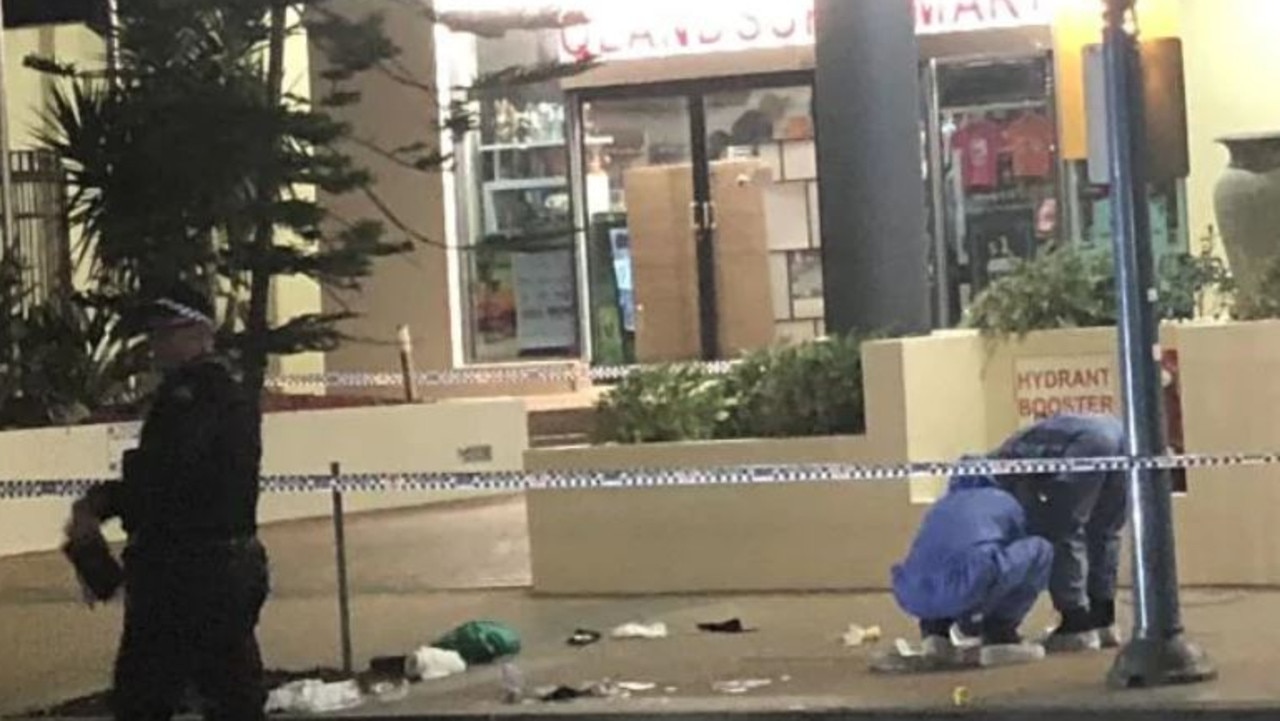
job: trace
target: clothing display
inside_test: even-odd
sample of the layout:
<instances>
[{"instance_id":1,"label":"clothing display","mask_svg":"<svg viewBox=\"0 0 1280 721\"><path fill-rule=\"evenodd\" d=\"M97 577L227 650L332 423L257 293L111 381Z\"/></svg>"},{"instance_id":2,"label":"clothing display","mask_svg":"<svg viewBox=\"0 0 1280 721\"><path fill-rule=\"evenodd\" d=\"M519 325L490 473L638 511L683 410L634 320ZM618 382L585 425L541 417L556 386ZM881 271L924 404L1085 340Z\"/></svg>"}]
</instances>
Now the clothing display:
<instances>
[{"instance_id":1,"label":"clothing display","mask_svg":"<svg viewBox=\"0 0 1280 721\"><path fill-rule=\"evenodd\" d=\"M1005 130L1005 146L1012 159L1012 170L1015 178L1026 179L1044 179L1052 175L1055 131L1052 121L1043 114L1034 112L1026 114L1012 122Z\"/></svg>"},{"instance_id":2,"label":"clothing display","mask_svg":"<svg viewBox=\"0 0 1280 721\"><path fill-rule=\"evenodd\" d=\"M953 147L958 151L961 157L963 182L966 189L995 188L999 185L999 157L1003 144L1003 132L998 124L984 118L969 123L960 128L952 138Z\"/></svg>"}]
</instances>

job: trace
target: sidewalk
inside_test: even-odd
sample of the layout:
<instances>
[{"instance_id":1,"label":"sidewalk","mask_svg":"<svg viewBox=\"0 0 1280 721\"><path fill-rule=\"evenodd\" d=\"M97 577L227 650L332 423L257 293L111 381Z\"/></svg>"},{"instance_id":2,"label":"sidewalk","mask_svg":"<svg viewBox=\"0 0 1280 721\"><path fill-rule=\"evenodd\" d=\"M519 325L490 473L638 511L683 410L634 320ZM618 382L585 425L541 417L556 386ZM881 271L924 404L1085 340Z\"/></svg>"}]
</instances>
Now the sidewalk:
<instances>
[{"instance_id":1,"label":"sidewalk","mask_svg":"<svg viewBox=\"0 0 1280 721\"><path fill-rule=\"evenodd\" d=\"M1280 678L1271 665L1280 658L1280 626L1272 621L1280 592L1189 590L1183 598L1187 625L1217 660L1222 679L1212 684L1150 691L1109 692L1103 682L1111 654L1052 659L1032 667L908 678L885 678L866 671L870 648L845 649L838 639L850 623L883 626L886 641L914 633L886 594L756 595L598 599L534 597L521 588L434 592L432 581L465 579L461 571L443 580L426 571L396 587L379 578L380 566L353 553L353 625L355 658L362 667L371 656L409 651L459 623L481 618L505 621L521 632L526 647L518 661L528 688L608 680L656 683L656 690L625 699L503 705L499 669L477 668L460 677L417 685L406 700L386 705L371 704L344 715L389 718L510 715L552 715L640 717L653 714L702 719L725 713L823 714L845 717L885 717L892 710L926 715L954 711L953 689L966 686L971 700L965 714L1009 716L1012 710L1149 712L1153 718L1181 718L1194 711L1280 708ZM0 716L43 707L106 687L119 620L118 607L93 612L57 599L64 569L39 558L20 561L52 575L45 590L36 591L32 575L15 574L12 561L0 565L0 579L27 578L25 587L0 584L0 645L7 657L0 669ZM324 525L267 534L276 558L307 564L308 571L280 569L277 594L265 610L261 636L269 667L297 669L338 665L336 602L321 582L333 564L329 553L320 554ZM493 552L519 542L503 535L481 544L469 535L484 517L507 528L503 514L516 514L519 506L506 502L486 507L354 523L353 549L374 550L399 573L407 568L464 567L429 560L439 549L425 542L437 533L451 534L460 551L484 581L519 578L519 566L495 570L519 555ZM670 638L652 641L603 641L580 650L564 643L577 627L604 631L628 621L664 621L671 630ZM760 630L735 637L699 633L695 624L735 617ZM768 678L772 684L737 697L716 692L714 682ZM422 544L390 543L390 537L405 526L426 529ZM1040 609L1026 629L1033 632L1050 623L1047 609Z\"/></svg>"}]
</instances>

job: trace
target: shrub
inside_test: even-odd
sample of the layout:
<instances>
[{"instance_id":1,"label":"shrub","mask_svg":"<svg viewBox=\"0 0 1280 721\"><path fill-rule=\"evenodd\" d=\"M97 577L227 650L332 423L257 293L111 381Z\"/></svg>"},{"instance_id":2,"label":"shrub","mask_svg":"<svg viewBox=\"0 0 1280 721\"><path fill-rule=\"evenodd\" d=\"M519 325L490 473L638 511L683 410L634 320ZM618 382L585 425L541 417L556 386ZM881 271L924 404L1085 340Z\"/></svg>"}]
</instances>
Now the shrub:
<instances>
[{"instance_id":1,"label":"shrub","mask_svg":"<svg viewBox=\"0 0 1280 721\"><path fill-rule=\"evenodd\" d=\"M860 339L853 337L823 340L754 352L741 360L726 374L715 376L690 363L644 369L628 376L604 397L598 406L601 440L625 443L641 443L719 438L796 437L861 433L865 428Z\"/></svg>"},{"instance_id":2,"label":"shrub","mask_svg":"<svg viewBox=\"0 0 1280 721\"><path fill-rule=\"evenodd\" d=\"M693 365L666 365L641 370L626 377L601 400L598 406L598 420L603 439L624 443L647 443L686 440L701 440L715 437L717 428L727 415L722 384L718 378Z\"/></svg>"},{"instance_id":3,"label":"shrub","mask_svg":"<svg viewBox=\"0 0 1280 721\"><path fill-rule=\"evenodd\" d=\"M1113 268L1108 255L1098 252L1084 252L1064 248L1045 253L1031 261L1019 261L1011 273L995 281L976 297L966 316L965 325L979 330L984 336L1000 338L1024 336L1033 331L1060 328L1113 325L1117 317Z\"/></svg>"},{"instance_id":4,"label":"shrub","mask_svg":"<svg viewBox=\"0 0 1280 721\"><path fill-rule=\"evenodd\" d=\"M776 348L751 354L735 367L724 380L730 411L721 431L723 437L793 437L855 434L865 431L860 338L847 337Z\"/></svg>"}]
</instances>

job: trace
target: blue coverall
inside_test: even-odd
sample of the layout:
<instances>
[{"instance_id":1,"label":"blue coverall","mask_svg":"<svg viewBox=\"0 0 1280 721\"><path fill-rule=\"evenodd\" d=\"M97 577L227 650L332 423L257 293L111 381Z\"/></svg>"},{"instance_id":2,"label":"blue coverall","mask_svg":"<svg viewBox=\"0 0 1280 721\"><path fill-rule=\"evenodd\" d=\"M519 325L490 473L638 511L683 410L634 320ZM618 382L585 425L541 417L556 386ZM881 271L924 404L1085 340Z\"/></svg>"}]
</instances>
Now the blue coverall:
<instances>
[{"instance_id":1,"label":"blue coverall","mask_svg":"<svg viewBox=\"0 0 1280 721\"><path fill-rule=\"evenodd\" d=\"M908 613L920 619L925 635L943 634L952 621L967 621L981 615L984 637L993 630L1002 637L996 642L1012 642L1017 628L1048 584L1053 555L1051 543L1028 533L1024 509L1016 498L988 476L953 477L947 493L927 512L906 559L892 568L892 583L896 601Z\"/></svg>"},{"instance_id":2,"label":"blue coverall","mask_svg":"<svg viewBox=\"0 0 1280 721\"><path fill-rule=\"evenodd\" d=\"M1004 481L1026 509L1029 531L1053 542L1055 551L1049 589L1055 608L1064 615L1108 608L1104 615L1113 616L1122 533L1127 516L1127 496L1124 472L1091 472L1017 477ZM992 456L1004 459L1096 458L1124 455L1124 428L1115 417L1095 415L1061 415L1046 419L1012 436ZM1111 625L1115 618L1098 618L1095 627Z\"/></svg>"}]
</instances>

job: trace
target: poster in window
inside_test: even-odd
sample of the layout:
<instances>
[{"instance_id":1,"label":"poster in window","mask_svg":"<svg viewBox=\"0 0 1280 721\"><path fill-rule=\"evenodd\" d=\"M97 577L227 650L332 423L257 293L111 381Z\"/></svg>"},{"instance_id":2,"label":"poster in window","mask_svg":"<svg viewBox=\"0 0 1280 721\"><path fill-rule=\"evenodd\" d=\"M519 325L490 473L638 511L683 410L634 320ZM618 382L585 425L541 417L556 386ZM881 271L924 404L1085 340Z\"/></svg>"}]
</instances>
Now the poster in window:
<instances>
[{"instance_id":1,"label":"poster in window","mask_svg":"<svg viewBox=\"0 0 1280 721\"><path fill-rule=\"evenodd\" d=\"M548 252L519 253L514 255L514 272L516 304L516 326L519 348L522 353L572 349L576 341L575 283L572 251L552 251Z\"/></svg>"},{"instance_id":2,"label":"poster in window","mask_svg":"<svg viewBox=\"0 0 1280 721\"><path fill-rule=\"evenodd\" d=\"M824 295L822 264L820 251L814 250L788 252L788 265L790 284L790 296L792 301L793 317L798 319L821 318L824 313L823 305Z\"/></svg>"}]
</instances>

